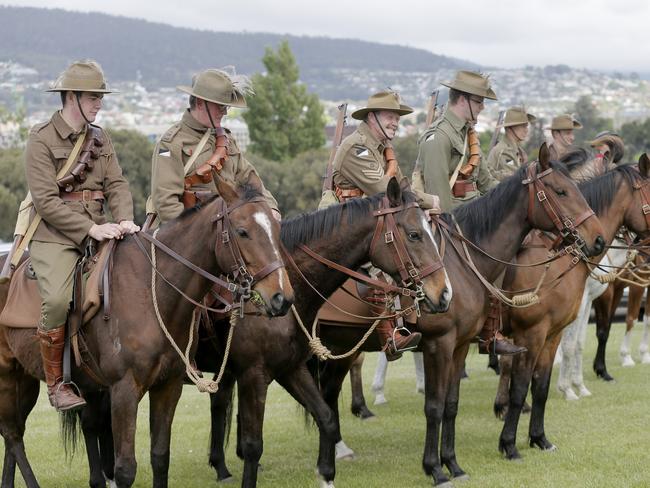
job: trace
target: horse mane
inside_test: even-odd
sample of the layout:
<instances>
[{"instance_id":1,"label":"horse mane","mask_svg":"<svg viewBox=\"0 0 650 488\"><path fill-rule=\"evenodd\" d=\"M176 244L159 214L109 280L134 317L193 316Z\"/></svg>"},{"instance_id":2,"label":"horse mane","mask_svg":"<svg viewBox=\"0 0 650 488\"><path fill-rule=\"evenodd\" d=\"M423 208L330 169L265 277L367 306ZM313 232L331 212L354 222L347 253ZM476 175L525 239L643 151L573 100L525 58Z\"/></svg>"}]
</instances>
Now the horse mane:
<instances>
[{"instance_id":1,"label":"horse mane","mask_svg":"<svg viewBox=\"0 0 650 488\"><path fill-rule=\"evenodd\" d=\"M378 207L385 193L380 193L366 198L359 198L351 199L344 203L330 206L316 211L301 214L288 220L281 220L281 240L289 252L293 251L298 244L314 241L330 234L340 227L342 212L347 209L347 223L351 224L366 216ZM402 203L410 203L417 200L415 195L409 191L402 190Z\"/></svg>"},{"instance_id":2,"label":"horse mane","mask_svg":"<svg viewBox=\"0 0 650 488\"><path fill-rule=\"evenodd\" d=\"M523 166L515 173L481 197L455 208L452 212L456 220L461 227L465 236L473 242L478 243L484 238L492 234L504 220L517 202L518 195L524 187L521 182L526 178L527 166ZM569 175L565 167L558 163L550 162L553 169L560 172L568 177Z\"/></svg>"},{"instance_id":3,"label":"horse mane","mask_svg":"<svg viewBox=\"0 0 650 488\"><path fill-rule=\"evenodd\" d=\"M598 216L613 204L613 201L618 189L623 181L627 181L631 186L642 178L639 172L631 165L621 165L593 179L582 182L578 185L586 201ZM622 175L621 179L617 178L617 175Z\"/></svg>"}]
</instances>

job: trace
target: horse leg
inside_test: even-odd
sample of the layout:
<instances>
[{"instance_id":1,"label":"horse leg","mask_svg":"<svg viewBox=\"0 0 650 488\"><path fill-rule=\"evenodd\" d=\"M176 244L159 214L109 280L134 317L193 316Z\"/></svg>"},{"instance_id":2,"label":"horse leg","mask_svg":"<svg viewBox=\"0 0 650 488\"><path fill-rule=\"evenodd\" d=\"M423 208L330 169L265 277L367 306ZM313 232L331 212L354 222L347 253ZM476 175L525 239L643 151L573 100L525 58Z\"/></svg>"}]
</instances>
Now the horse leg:
<instances>
[{"instance_id":1,"label":"horse leg","mask_svg":"<svg viewBox=\"0 0 650 488\"><path fill-rule=\"evenodd\" d=\"M167 488L170 456L171 427L176 407L182 392L183 381L179 378L178 380L172 379L160 386L149 390L150 408L150 435L151 439L150 454L150 459L153 475L153 488Z\"/></svg>"},{"instance_id":2,"label":"horse leg","mask_svg":"<svg viewBox=\"0 0 650 488\"><path fill-rule=\"evenodd\" d=\"M518 423L530 383L533 370L540 350L544 343L544 337L539 334L528 334L522 330L521 337L514 343L524 345L529 351L514 355L511 374L508 409L504 421L504 425L499 440L499 451L504 454L505 458L510 460L517 459L521 457L516 447L516 438ZM547 330L543 325L537 324L541 331Z\"/></svg>"},{"instance_id":3,"label":"horse leg","mask_svg":"<svg viewBox=\"0 0 650 488\"><path fill-rule=\"evenodd\" d=\"M554 356L561 338L561 333L548 340L547 340L537 361L532 379L532 384L531 389L533 402L529 427L529 437L530 447L538 446L541 450L552 451L557 450L556 446L549 442L545 435L544 421L545 409L551 377Z\"/></svg>"},{"instance_id":4,"label":"horse leg","mask_svg":"<svg viewBox=\"0 0 650 488\"><path fill-rule=\"evenodd\" d=\"M583 353L586 340L586 334L588 325L589 315L591 308L591 303L589 303L584 315L581 319L580 328L576 345L575 357L572 383L576 388L580 397L587 397L592 395L584 383L583 364Z\"/></svg>"},{"instance_id":5,"label":"horse leg","mask_svg":"<svg viewBox=\"0 0 650 488\"><path fill-rule=\"evenodd\" d=\"M635 363L631 356L630 349L630 343L632 331L636 320L639 314L644 288L636 285L630 285L628 292L628 308L626 316L626 330L625 335L620 347L621 364L625 367L631 367L635 365Z\"/></svg>"},{"instance_id":6,"label":"horse leg","mask_svg":"<svg viewBox=\"0 0 650 488\"><path fill-rule=\"evenodd\" d=\"M416 393L424 394L425 387L423 356L422 352L413 351L413 356L415 369L416 381Z\"/></svg>"},{"instance_id":7,"label":"horse leg","mask_svg":"<svg viewBox=\"0 0 650 488\"><path fill-rule=\"evenodd\" d=\"M111 479L113 475L113 464L114 460L112 450L112 434L109 433L111 446L110 453L101 445L101 439L108 419L108 427L110 430L110 410L106 416L104 403L111 403L106 393L100 392L87 392L83 395L86 402L86 407L80 410L79 414L89 466L89 487L94 488L105 487L106 483L106 478ZM110 469L110 473L105 471L104 460Z\"/></svg>"},{"instance_id":8,"label":"horse leg","mask_svg":"<svg viewBox=\"0 0 650 488\"><path fill-rule=\"evenodd\" d=\"M422 465L425 473L433 478L434 486L449 482L448 476L443 472L439 454L439 442L442 418L451 374L454 343L454 338L446 338L445 342L437 339L433 352L424 350L425 392L425 403L426 431Z\"/></svg>"},{"instance_id":9,"label":"horse leg","mask_svg":"<svg viewBox=\"0 0 650 488\"><path fill-rule=\"evenodd\" d=\"M38 398L39 390L39 381L25 374L23 370L12 361L6 371L3 363L0 379L0 430L5 442L5 466L3 467L2 486L13 487L15 479L15 465L19 467L27 488L39 488L38 483L26 455L23 438L25 430L25 423Z\"/></svg>"},{"instance_id":10,"label":"horse leg","mask_svg":"<svg viewBox=\"0 0 650 488\"><path fill-rule=\"evenodd\" d=\"M557 388L566 401L574 401L579 399L571 386L572 373L574 369L574 364L576 360L576 354L578 330L581 325L577 319L564 329L560 345L560 370L557 382Z\"/></svg>"},{"instance_id":11,"label":"horse leg","mask_svg":"<svg viewBox=\"0 0 650 488\"><path fill-rule=\"evenodd\" d=\"M513 360L512 356L504 355L500 357L500 376L493 408L494 413L497 418L504 420L507 412L509 400L509 388L511 376L512 364Z\"/></svg>"},{"instance_id":12,"label":"horse leg","mask_svg":"<svg viewBox=\"0 0 650 488\"><path fill-rule=\"evenodd\" d=\"M454 352L453 364L450 376L450 382L446 398L442 424L441 449L441 461L448 469L454 479L469 479L469 477L465 472L458 464L455 451L455 423L458 411L460 382L463 367L469 347L469 343Z\"/></svg>"},{"instance_id":13,"label":"horse leg","mask_svg":"<svg viewBox=\"0 0 650 488\"><path fill-rule=\"evenodd\" d=\"M144 394L129 374L113 385L110 390L111 406L111 417L112 429L115 446L115 463L114 478L116 485L120 488L133 486L137 469L137 462L135 456L135 438L138 404Z\"/></svg>"},{"instance_id":14,"label":"horse leg","mask_svg":"<svg viewBox=\"0 0 650 488\"><path fill-rule=\"evenodd\" d=\"M374 405L381 405L387 403L384 389L388 366L388 362L384 352L378 352L378 359L373 381L372 385L372 389L375 394L375 398Z\"/></svg>"},{"instance_id":15,"label":"horse leg","mask_svg":"<svg viewBox=\"0 0 650 488\"><path fill-rule=\"evenodd\" d=\"M375 414L368 409L364 395L362 379L362 368L365 357L364 353L359 353L357 357L352 364L350 371L350 376L352 396L351 403L351 413L363 420L375 417Z\"/></svg>"},{"instance_id":16,"label":"horse leg","mask_svg":"<svg viewBox=\"0 0 650 488\"><path fill-rule=\"evenodd\" d=\"M239 445L244 464L241 488L255 488L257 481L259 463L263 450L263 425L264 411L269 381L260 371L260 367L252 366L237 378L238 394L238 417Z\"/></svg>"},{"instance_id":17,"label":"horse leg","mask_svg":"<svg viewBox=\"0 0 650 488\"><path fill-rule=\"evenodd\" d=\"M224 448L226 444L226 437L229 430L230 422L230 416L232 409L233 393L235 382L235 377L226 369L220 383L219 390L215 393L210 394L211 431L210 436L210 444L209 465L215 469L217 476L217 481L227 481L231 479L232 475L227 468L226 463Z\"/></svg>"},{"instance_id":18,"label":"horse leg","mask_svg":"<svg viewBox=\"0 0 650 488\"><path fill-rule=\"evenodd\" d=\"M335 475L335 444L336 426L333 413L323 399L313 379L310 375L304 364L287 374L276 379L312 416L316 422L319 430L319 452L317 464L317 468L322 487L332 486Z\"/></svg>"},{"instance_id":19,"label":"horse leg","mask_svg":"<svg viewBox=\"0 0 650 488\"><path fill-rule=\"evenodd\" d=\"M355 452L346 445L342 438L340 430L340 419L338 407L338 400L344 379L355 358L351 357L333 361L327 361L320 375L320 384L322 396L326 403L333 412L335 425L336 459L340 460L344 459L351 460L355 458Z\"/></svg>"},{"instance_id":20,"label":"horse leg","mask_svg":"<svg viewBox=\"0 0 650 488\"><path fill-rule=\"evenodd\" d=\"M605 292L593 301L596 315L596 332L598 343L596 355L594 359L593 366L594 371L598 377L606 381L612 381L615 379L607 372L606 363L606 348L614 313L622 296L624 288L621 283L616 282L610 285Z\"/></svg>"},{"instance_id":21,"label":"horse leg","mask_svg":"<svg viewBox=\"0 0 650 488\"><path fill-rule=\"evenodd\" d=\"M639 351L641 358L642 364L650 364L650 352L649 348L650 334L650 293L648 293L646 298L645 311L646 312L643 319L644 323L644 330L641 342L639 347Z\"/></svg>"}]
</instances>

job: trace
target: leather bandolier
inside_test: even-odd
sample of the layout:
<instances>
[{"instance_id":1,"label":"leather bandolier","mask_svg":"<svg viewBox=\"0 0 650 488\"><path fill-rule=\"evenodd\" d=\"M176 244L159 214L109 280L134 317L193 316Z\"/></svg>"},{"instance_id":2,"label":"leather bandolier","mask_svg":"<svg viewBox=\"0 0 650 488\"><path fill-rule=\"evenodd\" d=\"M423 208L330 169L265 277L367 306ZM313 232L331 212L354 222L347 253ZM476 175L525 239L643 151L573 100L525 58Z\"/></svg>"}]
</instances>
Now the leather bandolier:
<instances>
[{"instance_id":1,"label":"leather bandolier","mask_svg":"<svg viewBox=\"0 0 650 488\"><path fill-rule=\"evenodd\" d=\"M210 158L202 165L193 172L184 178L184 191L182 199L183 204L186 209L195 206L198 200L211 194L211 192L198 192L192 191L192 187L197 184L205 184L213 181L213 171L220 172L228 158L228 139L224 127L213 128L216 139L215 142L215 150Z\"/></svg>"},{"instance_id":2,"label":"leather bandolier","mask_svg":"<svg viewBox=\"0 0 650 488\"><path fill-rule=\"evenodd\" d=\"M459 170L457 179L451 189L452 195L457 198L461 198L465 197L466 193L473 191L477 191L477 186L475 181L468 181L480 163L481 158L480 153L480 143L478 135L474 129L470 127L467 133L467 139L469 154L467 161Z\"/></svg>"}]
</instances>

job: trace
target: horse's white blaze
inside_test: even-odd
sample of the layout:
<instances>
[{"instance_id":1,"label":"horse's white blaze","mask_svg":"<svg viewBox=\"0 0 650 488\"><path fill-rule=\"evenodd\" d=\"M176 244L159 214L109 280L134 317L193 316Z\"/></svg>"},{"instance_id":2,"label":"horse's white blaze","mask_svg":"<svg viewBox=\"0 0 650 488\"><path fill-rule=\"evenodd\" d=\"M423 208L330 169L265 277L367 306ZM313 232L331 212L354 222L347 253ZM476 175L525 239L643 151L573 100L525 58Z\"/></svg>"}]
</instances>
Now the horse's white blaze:
<instances>
[{"instance_id":1,"label":"horse's white blaze","mask_svg":"<svg viewBox=\"0 0 650 488\"><path fill-rule=\"evenodd\" d=\"M439 250L432 231L430 223L426 221L425 217L421 215L422 225L423 227L433 243L437 253L439 254ZM442 268L445 276L445 285L447 289L448 299L448 303L451 302L453 295L453 291L446 269Z\"/></svg>"},{"instance_id":2,"label":"horse's white blaze","mask_svg":"<svg viewBox=\"0 0 650 488\"><path fill-rule=\"evenodd\" d=\"M272 231L271 222L268 216L261 212L256 212L253 216L254 220L263 228L267 235L271 244L273 242L272 235ZM283 286L281 277L281 273L277 273L279 285L280 290L283 291ZM273 252L276 259L280 260L279 254L274 245L273 247Z\"/></svg>"}]
</instances>

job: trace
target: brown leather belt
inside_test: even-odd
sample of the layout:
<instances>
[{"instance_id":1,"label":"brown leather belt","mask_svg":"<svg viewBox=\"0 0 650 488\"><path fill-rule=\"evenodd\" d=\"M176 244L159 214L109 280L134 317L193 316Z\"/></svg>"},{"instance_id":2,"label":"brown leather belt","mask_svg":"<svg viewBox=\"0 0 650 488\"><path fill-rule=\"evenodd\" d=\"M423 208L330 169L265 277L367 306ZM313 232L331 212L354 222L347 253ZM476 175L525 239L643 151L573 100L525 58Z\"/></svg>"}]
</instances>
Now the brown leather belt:
<instances>
[{"instance_id":1,"label":"brown leather belt","mask_svg":"<svg viewBox=\"0 0 650 488\"><path fill-rule=\"evenodd\" d=\"M474 181L462 180L457 180L452 188L452 193L454 197L459 198L465 197L466 193L478 190L476 183Z\"/></svg>"},{"instance_id":2,"label":"brown leather belt","mask_svg":"<svg viewBox=\"0 0 650 488\"><path fill-rule=\"evenodd\" d=\"M60 192L60 198L65 201L81 201L85 202L96 201L105 199L103 192L102 191L82 190L84 191L70 192Z\"/></svg>"},{"instance_id":3,"label":"brown leather belt","mask_svg":"<svg viewBox=\"0 0 650 488\"><path fill-rule=\"evenodd\" d=\"M344 201L351 198L357 198L363 196L363 192L358 188L343 189L337 186L335 192L336 196L340 202Z\"/></svg>"}]
</instances>

